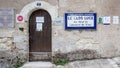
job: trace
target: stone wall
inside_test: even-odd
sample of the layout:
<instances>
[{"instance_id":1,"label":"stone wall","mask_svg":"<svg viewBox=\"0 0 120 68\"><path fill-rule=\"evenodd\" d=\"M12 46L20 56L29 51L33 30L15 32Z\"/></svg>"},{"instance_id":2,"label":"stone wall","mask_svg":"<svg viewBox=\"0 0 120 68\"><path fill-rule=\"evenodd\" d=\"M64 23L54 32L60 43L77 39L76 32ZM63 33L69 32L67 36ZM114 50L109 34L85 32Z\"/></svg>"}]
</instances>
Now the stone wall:
<instances>
[{"instance_id":1,"label":"stone wall","mask_svg":"<svg viewBox=\"0 0 120 68\"><path fill-rule=\"evenodd\" d=\"M120 4L120 0L97 0L68 0L41 0L47 2L52 5L58 7L58 16L62 18L64 18L64 13L71 12L77 13L86 12L95 12L97 13L97 17L107 16L111 16L111 24L107 26L105 26L102 24L97 24L97 30L65 30L63 21L62 24L58 25L57 26L55 20L52 21L52 46L53 56L55 56L60 53L67 54L67 58L74 60L75 58L80 59L87 59L100 58L104 58L111 57L120 56L120 41L119 43L120 35L120 24L117 25L113 24L112 23L112 16L120 16ZM11 58L15 59L16 57L20 58L24 60L28 60L29 54L29 40L28 42L29 36L28 27L28 23L23 23L17 24L15 21L15 27L13 28L0 28L0 59L11 59ZM3 0L0 0L0 8L14 8L15 12L15 14L19 14L24 7L25 6L30 3L36 1L40 1L38 0L25 0L27 1L21 0L11 0L7 1ZM24 28L24 30L22 31L18 28Z\"/></svg>"},{"instance_id":2,"label":"stone wall","mask_svg":"<svg viewBox=\"0 0 120 68\"><path fill-rule=\"evenodd\" d=\"M73 51L92 50L90 51L94 50L96 52L96 56L99 55L97 58L101 57L102 58L120 56L120 48L119 46L120 44L118 40L120 39L119 35L120 35L119 28L120 30L120 24L117 25L113 24L112 23L112 17L115 16L120 16L120 4L119 6L120 1L118 0L113 1L111 0L100 0L98 1L94 0L90 0L90 2L89 2L86 0L79 0L81 1L75 0L77 1L73 0L68 1L66 0L59 0L59 16L64 17L64 13L69 12L77 13L84 12L93 12L97 13L97 17L110 16L111 16L111 24L107 26L106 26L102 24L97 24L97 30L65 30L64 25L64 23L62 26L58 26L54 25L53 28L53 51L57 52L58 53L68 53ZM91 53L91 57L93 56ZM81 58L85 58L84 56ZM80 56L82 54L81 52Z\"/></svg>"},{"instance_id":3,"label":"stone wall","mask_svg":"<svg viewBox=\"0 0 120 68\"><path fill-rule=\"evenodd\" d=\"M23 52L19 52L22 51L20 49L20 45L19 47L16 45L15 44L13 41L13 37L0 37L0 67L2 68L6 67L4 68L13 68L13 66L17 61L19 59L22 61L20 62L25 62L26 60L25 56ZM23 47L23 46L22 45L22 47ZM21 60L21 58L22 58L22 59Z\"/></svg>"}]
</instances>

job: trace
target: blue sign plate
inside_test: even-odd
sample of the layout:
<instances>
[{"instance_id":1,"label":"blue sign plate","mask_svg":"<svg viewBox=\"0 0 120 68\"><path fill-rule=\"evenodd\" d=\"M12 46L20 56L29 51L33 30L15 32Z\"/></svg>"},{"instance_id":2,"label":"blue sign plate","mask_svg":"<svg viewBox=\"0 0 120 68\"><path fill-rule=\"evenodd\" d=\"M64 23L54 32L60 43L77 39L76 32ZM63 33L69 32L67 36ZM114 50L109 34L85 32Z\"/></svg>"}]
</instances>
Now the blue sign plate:
<instances>
[{"instance_id":1,"label":"blue sign plate","mask_svg":"<svg viewBox=\"0 0 120 68\"><path fill-rule=\"evenodd\" d=\"M96 19L96 13L65 13L65 29L96 29L96 21L97 17Z\"/></svg>"}]
</instances>

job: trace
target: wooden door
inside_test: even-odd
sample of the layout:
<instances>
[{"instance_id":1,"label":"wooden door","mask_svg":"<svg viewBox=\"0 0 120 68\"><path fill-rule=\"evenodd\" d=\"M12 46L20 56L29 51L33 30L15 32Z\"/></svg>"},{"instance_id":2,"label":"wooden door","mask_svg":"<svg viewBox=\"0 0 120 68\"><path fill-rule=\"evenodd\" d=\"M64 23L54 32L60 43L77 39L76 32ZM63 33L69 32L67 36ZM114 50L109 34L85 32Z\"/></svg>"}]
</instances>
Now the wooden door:
<instances>
[{"instance_id":1,"label":"wooden door","mask_svg":"<svg viewBox=\"0 0 120 68\"><path fill-rule=\"evenodd\" d=\"M43 60L41 59L46 57L45 56L47 57L51 51L51 18L48 12L44 10L37 10L33 12L30 17L29 22L29 44L30 48L29 46L30 55L28 56L30 56L30 60Z\"/></svg>"}]
</instances>

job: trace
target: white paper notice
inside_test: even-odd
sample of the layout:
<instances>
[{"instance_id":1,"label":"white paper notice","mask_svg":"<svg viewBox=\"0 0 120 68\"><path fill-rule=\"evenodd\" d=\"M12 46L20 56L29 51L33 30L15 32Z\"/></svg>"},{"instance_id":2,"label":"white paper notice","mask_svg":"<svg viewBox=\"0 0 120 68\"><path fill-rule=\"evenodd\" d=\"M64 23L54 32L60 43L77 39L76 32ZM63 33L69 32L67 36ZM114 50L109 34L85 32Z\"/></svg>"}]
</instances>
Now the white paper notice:
<instances>
[{"instance_id":1,"label":"white paper notice","mask_svg":"<svg viewBox=\"0 0 120 68\"><path fill-rule=\"evenodd\" d=\"M44 23L44 17L36 17L36 22L39 22Z\"/></svg>"},{"instance_id":2,"label":"white paper notice","mask_svg":"<svg viewBox=\"0 0 120 68\"><path fill-rule=\"evenodd\" d=\"M36 31L42 31L42 23L35 23L37 24L36 27Z\"/></svg>"},{"instance_id":3,"label":"white paper notice","mask_svg":"<svg viewBox=\"0 0 120 68\"><path fill-rule=\"evenodd\" d=\"M119 24L119 16L113 16L113 24Z\"/></svg>"},{"instance_id":4,"label":"white paper notice","mask_svg":"<svg viewBox=\"0 0 120 68\"><path fill-rule=\"evenodd\" d=\"M110 16L104 16L103 19L103 24L105 25L109 25L110 23Z\"/></svg>"}]
</instances>

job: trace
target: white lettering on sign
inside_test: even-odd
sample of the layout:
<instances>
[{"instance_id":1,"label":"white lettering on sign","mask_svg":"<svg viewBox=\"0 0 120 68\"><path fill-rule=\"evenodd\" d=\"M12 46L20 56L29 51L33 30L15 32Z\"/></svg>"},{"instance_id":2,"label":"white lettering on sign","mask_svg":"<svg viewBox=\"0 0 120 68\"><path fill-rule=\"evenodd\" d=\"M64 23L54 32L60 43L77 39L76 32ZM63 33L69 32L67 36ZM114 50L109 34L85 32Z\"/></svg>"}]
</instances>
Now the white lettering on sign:
<instances>
[{"instance_id":1,"label":"white lettering on sign","mask_svg":"<svg viewBox=\"0 0 120 68\"><path fill-rule=\"evenodd\" d=\"M98 14L94 13L65 13L65 29L96 29L96 18L97 16L96 15Z\"/></svg>"},{"instance_id":2,"label":"white lettering on sign","mask_svg":"<svg viewBox=\"0 0 120 68\"><path fill-rule=\"evenodd\" d=\"M68 27L93 27L94 25L94 16L69 16L67 17Z\"/></svg>"}]
</instances>

